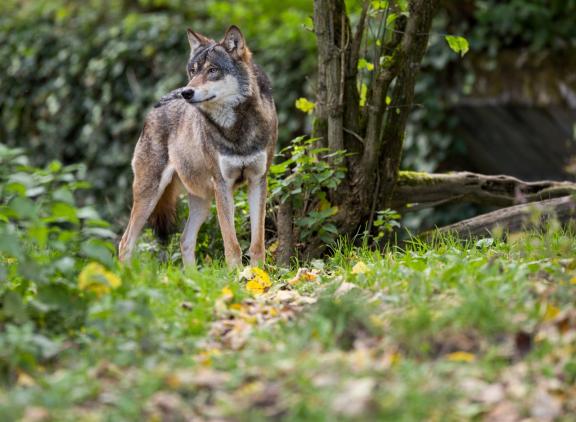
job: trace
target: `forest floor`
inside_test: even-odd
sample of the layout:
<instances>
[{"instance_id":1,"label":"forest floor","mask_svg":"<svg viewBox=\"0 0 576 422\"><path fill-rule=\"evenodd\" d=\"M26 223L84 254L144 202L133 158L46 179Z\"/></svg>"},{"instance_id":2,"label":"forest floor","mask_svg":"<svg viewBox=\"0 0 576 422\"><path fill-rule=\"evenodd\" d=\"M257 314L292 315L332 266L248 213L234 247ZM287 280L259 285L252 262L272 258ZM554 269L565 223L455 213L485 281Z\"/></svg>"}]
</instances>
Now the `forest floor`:
<instances>
[{"instance_id":1,"label":"forest floor","mask_svg":"<svg viewBox=\"0 0 576 422\"><path fill-rule=\"evenodd\" d=\"M104 295L89 308L88 324L77 332L63 334L51 344L59 350L32 372L16 371L10 384L0 386L0 419L35 421L106 421L269 420L489 420L493 421L536 420L572 420L576 407L576 236L556 231L545 234L524 234L505 241L486 239L464 245L446 237L427 245L414 240L403 248L382 252L339 246L331 258L288 269L273 268L229 272L218 264L198 270L182 270L180 265L156 264L156 259L144 253L120 274L125 293ZM26 337L26 326L9 335Z\"/></svg>"}]
</instances>

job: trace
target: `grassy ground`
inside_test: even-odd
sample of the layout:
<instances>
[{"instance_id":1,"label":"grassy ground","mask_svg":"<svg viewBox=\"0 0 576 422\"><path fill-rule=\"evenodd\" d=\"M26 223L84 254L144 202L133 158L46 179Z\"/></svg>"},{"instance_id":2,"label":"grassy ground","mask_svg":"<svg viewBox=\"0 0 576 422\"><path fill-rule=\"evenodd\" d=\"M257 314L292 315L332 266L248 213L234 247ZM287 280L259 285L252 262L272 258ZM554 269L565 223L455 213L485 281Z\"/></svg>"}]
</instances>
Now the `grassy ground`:
<instances>
[{"instance_id":1,"label":"grassy ground","mask_svg":"<svg viewBox=\"0 0 576 422\"><path fill-rule=\"evenodd\" d=\"M58 351L32 373L17 371L11 382L0 387L0 416L3 420L54 421L142 420L163 421L206 420L388 420L399 421L440 420L571 420L576 411L576 237L556 231L545 235L524 235L504 242L484 241L463 245L446 238L429 245L411 243L403 250L378 252L338 246L332 258L290 270L267 268L272 284L268 289L266 274L230 273L217 265L197 271L182 271L178 265L155 264L156 260L144 253L132 267L122 270L122 288L103 296L90 307L88 323L80 332L68 333L53 341ZM26 336L26 329L21 327L13 336Z\"/></svg>"}]
</instances>

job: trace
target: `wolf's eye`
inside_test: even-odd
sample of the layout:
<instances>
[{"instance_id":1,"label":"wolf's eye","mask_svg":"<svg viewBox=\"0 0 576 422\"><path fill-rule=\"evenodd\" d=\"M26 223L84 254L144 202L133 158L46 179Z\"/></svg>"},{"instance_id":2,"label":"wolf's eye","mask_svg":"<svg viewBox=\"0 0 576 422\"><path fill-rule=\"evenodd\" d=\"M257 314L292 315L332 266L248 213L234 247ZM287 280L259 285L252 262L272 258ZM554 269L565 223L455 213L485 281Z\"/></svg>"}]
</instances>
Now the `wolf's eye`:
<instances>
[{"instance_id":1,"label":"wolf's eye","mask_svg":"<svg viewBox=\"0 0 576 422\"><path fill-rule=\"evenodd\" d=\"M216 67L212 67L208 69L208 73L210 74L214 74L218 72L218 69Z\"/></svg>"}]
</instances>

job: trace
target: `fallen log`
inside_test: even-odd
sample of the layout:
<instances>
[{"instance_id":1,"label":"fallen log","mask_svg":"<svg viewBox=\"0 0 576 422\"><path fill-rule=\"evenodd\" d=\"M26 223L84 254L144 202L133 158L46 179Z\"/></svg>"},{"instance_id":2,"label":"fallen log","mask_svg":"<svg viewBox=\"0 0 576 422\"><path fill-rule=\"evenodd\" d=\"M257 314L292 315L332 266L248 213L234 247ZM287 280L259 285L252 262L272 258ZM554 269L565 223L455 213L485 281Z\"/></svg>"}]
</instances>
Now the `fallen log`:
<instances>
[{"instance_id":1,"label":"fallen log","mask_svg":"<svg viewBox=\"0 0 576 422\"><path fill-rule=\"evenodd\" d=\"M503 207L561 197L576 193L576 183L569 182L547 181L526 182L511 176L497 175L485 175L467 172L459 172L440 174L400 171L393 196L392 208L406 212L453 202L464 202Z\"/></svg>"},{"instance_id":2,"label":"fallen log","mask_svg":"<svg viewBox=\"0 0 576 422\"><path fill-rule=\"evenodd\" d=\"M461 238L482 237L492 236L495 228L509 234L521 231L539 229L543 228L550 219L554 218L565 227L576 223L576 200L570 196L551 199L504 208L446 226L423 234L423 238L431 238L438 234L449 233Z\"/></svg>"}]
</instances>

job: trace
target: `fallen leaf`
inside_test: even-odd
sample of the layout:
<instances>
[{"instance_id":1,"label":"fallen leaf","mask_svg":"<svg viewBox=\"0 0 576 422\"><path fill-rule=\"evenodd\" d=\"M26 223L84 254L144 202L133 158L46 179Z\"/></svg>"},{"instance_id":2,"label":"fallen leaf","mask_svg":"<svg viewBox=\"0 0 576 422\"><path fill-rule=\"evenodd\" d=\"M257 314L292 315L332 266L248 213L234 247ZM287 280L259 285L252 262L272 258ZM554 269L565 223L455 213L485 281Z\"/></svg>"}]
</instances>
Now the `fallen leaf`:
<instances>
[{"instance_id":1,"label":"fallen leaf","mask_svg":"<svg viewBox=\"0 0 576 422\"><path fill-rule=\"evenodd\" d=\"M228 373L208 368L201 368L196 370L181 370L175 373L169 374L165 379L166 384L173 389L197 387L213 389L229 381L230 377Z\"/></svg>"},{"instance_id":2,"label":"fallen leaf","mask_svg":"<svg viewBox=\"0 0 576 422\"><path fill-rule=\"evenodd\" d=\"M335 293L335 297L339 297L347 293L351 290L357 288L358 288L355 284L347 282L343 282L338 288Z\"/></svg>"},{"instance_id":3,"label":"fallen leaf","mask_svg":"<svg viewBox=\"0 0 576 422\"><path fill-rule=\"evenodd\" d=\"M36 381L29 375L24 372L20 372L18 375L17 380L17 385L24 387L32 387L36 385Z\"/></svg>"},{"instance_id":4,"label":"fallen leaf","mask_svg":"<svg viewBox=\"0 0 576 422\"><path fill-rule=\"evenodd\" d=\"M42 422L51 420L48 410L46 408L35 406L31 406L26 408L24 415L22 417L21 422Z\"/></svg>"},{"instance_id":5,"label":"fallen leaf","mask_svg":"<svg viewBox=\"0 0 576 422\"><path fill-rule=\"evenodd\" d=\"M517 406L512 403L507 401L499 402L495 407L491 409L485 417L483 421L490 422L516 422L522 420L519 412Z\"/></svg>"},{"instance_id":6,"label":"fallen leaf","mask_svg":"<svg viewBox=\"0 0 576 422\"><path fill-rule=\"evenodd\" d=\"M369 268L364 262L360 261L353 266L352 270L352 274L362 274L366 273L370 270Z\"/></svg>"},{"instance_id":7,"label":"fallen leaf","mask_svg":"<svg viewBox=\"0 0 576 422\"><path fill-rule=\"evenodd\" d=\"M224 287L223 289L222 287L221 294L222 298L226 301L233 299L234 295L232 290L228 287Z\"/></svg>"},{"instance_id":8,"label":"fallen leaf","mask_svg":"<svg viewBox=\"0 0 576 422\"><path fill-rule=\"evenodd\" d=\"M454 362L472 362L476 360L476 356L474 354L466 352L461 351L457 351L446 355L447 360Z\"/></svg>"},{"instance_id":9,"label":"fallen leaf","mask_svg":"<svg viewBox=\"0 0 576 422\"><path fill-rule=\"evenodd\" d=\"M78 277L78 289L92 292L99 296L109 292L113 289L120 287L122 283L120 277L109 271L103 266L96 262L91 262L83 268Z\"/></svg>"},{"instance_id":10,"label":"fallen leaf","mask_svg":"<svg viewBox=\"0 0 576 422\"><path fill-rule=\"evenodd\" d=\"M297 273L293 278L288 281L288 284L292 286L297 284L303 281L315 281L318 277L319 270L310 270L307 268L300 268L297 272Z\"/></svg>"},{"instance_id":11,"label":"fallen leaf","mask_svg":"<svg viewBox=\"0 0 576 422\"><path fill-rule=\"evenodd\" d=\"M545 389L538 389L534 394L532 398L531 414L536 420L545 422L546 421L552 421L560 416L562 409L561 401L551 395Z\"/></svg>"},{"instance_id":12,"label":"fallen leaf","mask_svg":"<svg viewBox=\"0 0 576 422\"><path fill-rule=\"evenodd\" d=\"M550 321L556 318L560 312L559 308L553 305L549 304L547 304L545 313L543 317L544 321Z\"/></svg>"},{"instance_id":13,"label":"fallen leaf","mask_svg":"<svg viewBox=\"0 0 576 422\"><path fill-rule=\"evenodd\" d=\"M185 420L186 409L183 401L179 395L161 391L156 393L148 400L144 406L145 411L147 416L147 420L159 420L164 421L181 420Z\"/></svg>"},{"instance_id":14,"label":"fallen leaf","mask_svg":"<svg viewBox=\"0 0 576 422\"><path fill-rule=\"evenodd\" d=\"M262 294L266 292L271 286L271 281L269 276L267 272L257 267L246 267L250 270L248 272L246 268L241 274L241 277L248 279L248 281L246 284L246 289L251 293L257 296Z\"/></svg>"},{"instance_id":15,"label":"fallen leaf","mask_svg":"<svg viewBox=\"0 0 576 422\"><path fill-rule=\"evenodd\" d=\"M376 385L375 379L366 377L347 381L344 385L341 393L336 395L332 403L332 406L335 411L347 417L358 417L367 409L371 399L372 393Z\"/></svg>"}]
</instances>

